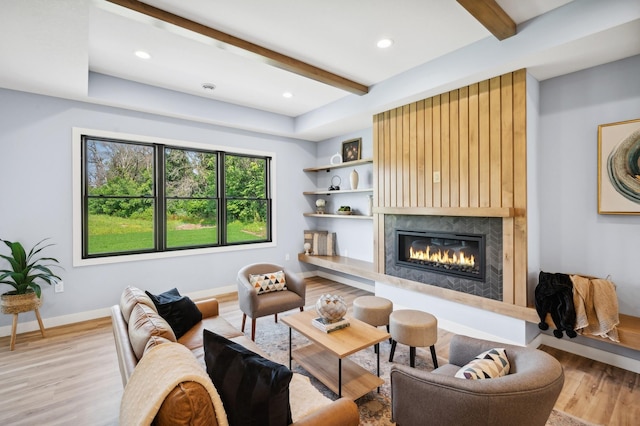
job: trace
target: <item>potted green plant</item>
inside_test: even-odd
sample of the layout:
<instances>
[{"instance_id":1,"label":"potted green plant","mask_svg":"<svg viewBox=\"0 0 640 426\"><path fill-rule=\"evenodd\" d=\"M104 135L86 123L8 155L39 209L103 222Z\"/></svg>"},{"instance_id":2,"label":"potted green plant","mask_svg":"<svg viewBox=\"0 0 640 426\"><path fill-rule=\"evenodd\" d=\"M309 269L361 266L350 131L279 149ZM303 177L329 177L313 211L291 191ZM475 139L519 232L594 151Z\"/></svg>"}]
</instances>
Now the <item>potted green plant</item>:
<instances>
[{"instance_id":1,"label":"potted green plant","mask_svg":"<svg viewBox=\"0 0 640 426\"><path fill-rule=\"evenodd\" d=\"M27 254L21 242L13 242L0 239L11 251L10 255L0 255L0 257L9 263L10 269L0 270L0 284L6 284L11 286L15 289L5 293L0 296L2 312L9 314L29 311L41 306L41 282L51 285L54 280L60 280L60 277L52 272L51 267L58 266L59 262L56 258L37 256L40 252L54 244L44 244L47 239L40 240Z\"/></svg>"}]
</instances>

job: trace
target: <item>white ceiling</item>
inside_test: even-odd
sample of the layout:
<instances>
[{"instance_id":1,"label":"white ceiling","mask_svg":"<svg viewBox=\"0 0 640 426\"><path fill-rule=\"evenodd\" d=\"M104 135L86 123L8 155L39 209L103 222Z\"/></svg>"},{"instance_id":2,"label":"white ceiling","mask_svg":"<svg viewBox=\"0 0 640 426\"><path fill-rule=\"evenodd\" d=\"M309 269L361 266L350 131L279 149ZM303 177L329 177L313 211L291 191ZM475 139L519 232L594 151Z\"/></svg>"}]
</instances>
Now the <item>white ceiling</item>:
<instances>
[{"instance_id":1,"label":"white ceiling","mask_svg":"<svg viewBox=\"0 0 640 426\"><path fill-rule=\"evenodd\" d=\"M362 127L362 119L380 108L406 101L408 94L405 89L396 91L399 95L375 95L374 90L409 82L404 76L424 66L481 44L504 67L527 68L536 79L542 80L640 53L640 0L609 0L606 16L588 23L589 17L602 16L597 0L497 0L500 5L518 25L518 35L500 42L454 0L185 0L145 0L146 3L308 63L370 87L371 94L359 96L274 67L237 49L101 0L0 0L0 59L0 87L75 99L107 103L93 97L89 71L187 94L289 117L294 121L289 130L264 130L271 133L318 140ZM321 119L317 126L309 123L318 115L331 116L330 108L349 105L355 110L353 120ZM479 77L491 67L469 64L469 78ZM380 50L374 45L381 37L389 37L396 43L388 49ZM141 60L132 54L139 49L151 53L151 60ZM200 116L199 120L225 124L221 118ZM215 83L215 91L203 91L202 83ZM129 105L133 108L154 112L154 106ZM115 101L112 96L110 103L127 108L126 100ZM281 96L286 90L294 94L289 100ZM427 88L414 85L417 96ZM238 123L227 123L234 127L243 127Z\"/></svg>"}]
</instances>

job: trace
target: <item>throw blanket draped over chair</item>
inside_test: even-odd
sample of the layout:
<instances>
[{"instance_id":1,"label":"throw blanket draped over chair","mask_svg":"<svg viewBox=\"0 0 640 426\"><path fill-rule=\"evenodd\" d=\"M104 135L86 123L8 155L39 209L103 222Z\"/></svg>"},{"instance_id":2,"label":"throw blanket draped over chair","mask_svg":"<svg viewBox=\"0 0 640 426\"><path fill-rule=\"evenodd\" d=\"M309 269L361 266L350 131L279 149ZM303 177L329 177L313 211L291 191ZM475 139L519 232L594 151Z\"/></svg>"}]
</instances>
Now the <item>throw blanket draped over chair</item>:
<instances>
[{"instance_id":1,"label":"throw blanket draped over chair","mask_svg":"<svg viewBox=\"0 0 640 426\"><path fill-rule=\"evenodd\" d=\"M574 305L576 313L576 321L575 330L582 334L589 334L609 339L616 342L619 342L618 332L616 327L619 323L618 302L615 288L615 284L608 280L576 275L571 275L573 286Z\"/></svg>"}]
</instances>

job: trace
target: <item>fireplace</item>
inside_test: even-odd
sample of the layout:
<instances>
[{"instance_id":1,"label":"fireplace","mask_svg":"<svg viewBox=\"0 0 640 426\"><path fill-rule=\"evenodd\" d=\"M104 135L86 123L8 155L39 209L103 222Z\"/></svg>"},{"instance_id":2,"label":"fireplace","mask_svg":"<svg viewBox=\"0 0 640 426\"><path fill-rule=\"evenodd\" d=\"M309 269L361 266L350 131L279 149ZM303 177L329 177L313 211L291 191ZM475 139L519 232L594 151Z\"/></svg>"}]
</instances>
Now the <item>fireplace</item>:
<instances>
[{"instance_id":1,"label":"fireplace","mask_svg":"<svg viewBox=\"0 0 640 426\"><path fill-rule=\"evenodd\" d=\"M415 282L444 288L496 300L502 300L503 294L502 282L503 278L502 219L494 217L466 217L419 215L402 215L386 214L384 218L384 244L385 274ZM474 257L474 267L478 271L469 273L467 267L450 267L426 268L418 262L407 259L407 255L399 262L398 233L407 234L403 238L411 240L427 240L423 231L432 230L437 244L430 243L450 250L449 255L453 253L452 247L463 244L454 240L473 240L464 243L468 246L477 245L478 254L471 253ZM416 243L414 249L418 246L426 247L427 243Z\"/></svg>"},{"instance_id":2,"label":"fireplace","mask_svg":"<svg viewBox=\"0 0 640 426\"><path fill-rule=\"evenodd\" d=\"M485 236L481 234L465 234L430 231L418 231L396 230L396 264L412 268L421 269L441 274L456 276L478 281L484 281L485 273Z\"/></svg>"}]
</instances>

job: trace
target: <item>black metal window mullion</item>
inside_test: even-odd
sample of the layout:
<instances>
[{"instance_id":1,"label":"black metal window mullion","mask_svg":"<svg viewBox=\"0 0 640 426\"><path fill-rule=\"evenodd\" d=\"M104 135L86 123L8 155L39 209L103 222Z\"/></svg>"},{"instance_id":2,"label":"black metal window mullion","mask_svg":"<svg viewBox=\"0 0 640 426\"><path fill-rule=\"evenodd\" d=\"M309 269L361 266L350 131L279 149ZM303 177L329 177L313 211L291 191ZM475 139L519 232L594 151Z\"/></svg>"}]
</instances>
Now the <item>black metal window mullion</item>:
<instances>
[{"instance_id":1,"label":"black metal window mullion","mask_svg":"<svg viewBox=\"0 0 640 426\"><path fill-rule=\"evenodd\" d=\"M165 251L167 244L167 237L166 233L167 229L167 222L165 188L166 183L165 174L165 150L163 145L154 145L155 149L154 150L156 170L156 175L154 181L155 207L155 214L154 223L156 250L161 251Z\"/></svg>"},{"instance_id":2,"label":"black metal window mullion","mask_svg":"<svg viewBox=\"0 0 640 426\"><path fill-rule=\"evenodd\" d=\"M226 169L225 158L226 154L221 151L218 154L218 183L217 187L218 193L218 215L219 233L218 231L220 245L225 246L227 245L227 226L226 201L227 203L225 184L225 177Z\"/></svg>"},{"instance_id":3,"label":"black metal window mullion","mask_svg":"<svg viewBox=\"0 0 640 426\"><path fill-rule=\"evenodd\" d=\"M267 206L266 219L267 231L266 233L267 241L272 241L272 205L271 182L271 172L270 174L271 166L271 158L267 157L265 160L265 193Z\"/></svg>"},{"instance_id":4,"label":"black metal window mullion","mask_svg":"<svg viewBox=\"0 0 640 426\"><path fill-rule=\"evenodd\" d=\"M82 237L82 257L87 259L88 255L89 238L88 237L88 209L88 183L87 160L87 138L83 136L81 146L81 169L82 177L81 181L82 207L82 217L81 221Z\"/></svg>"}]
</instances>

